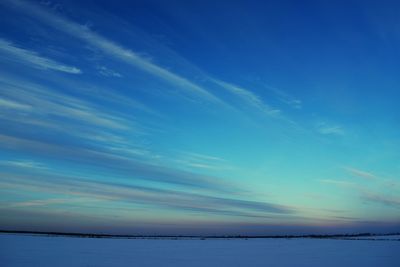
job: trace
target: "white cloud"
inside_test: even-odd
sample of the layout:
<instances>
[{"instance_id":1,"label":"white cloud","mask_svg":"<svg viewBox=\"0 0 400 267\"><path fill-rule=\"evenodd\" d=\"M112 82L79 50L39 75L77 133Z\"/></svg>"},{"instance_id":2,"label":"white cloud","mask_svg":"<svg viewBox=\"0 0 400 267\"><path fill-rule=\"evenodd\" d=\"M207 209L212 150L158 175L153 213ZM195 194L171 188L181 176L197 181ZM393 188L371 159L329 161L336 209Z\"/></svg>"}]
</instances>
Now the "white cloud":
<instances>
[{"instance_id":1,"label":"white cloud","mask_svg":"<svg viewBox=\"0 0 400 267\"><path fill-rule=\"evenodd\" d=\"M93 125L114 129L128 129L128 122L122 118L104 112L87 102L81 100L33 83L26 82L19 80L9 79L4 77L0 77L0 82L4 83L1 88L5 89L1 93L13 101L2 101L6 103L8 108L19 109L22 107L30 107L29 114L34 118L38 115L48 118L48 115L53 115L87 123Z\"/></svg>"},{"instance_id":2,"label":"white cloud","mask_svg":"<svg viewBox=\"0 0 400 267\"><path fill-rule=\"evenodd\" d=\"M252 92L248 90L238 86L219 80L213 79L214 82L226 90L240 98L246 103L256 109L269 116L275 117L279 115L280 114L280 110L271 107L265 103L263 101L259 96Z\"/></svg>"},{"instance_id":3,"label":"white cloud","mask_svg":"<svg viewBox=\"0 0 400 267\"><path fill-rule=\"evenodd\" d=\"M26 110L31 110L32 108L31 106L14 101L8 99L0 98L0 108L12 109L23 110L28 111Z\"/></svg>"},{"instance_id":4,"label":"white cloud","mask_svg":"<svg viewBox=\"0 0 400 267\"><path fill-rule=\"evenodd\" d=\"M72 74L80 74L81 70L75 67L71 66L64 65L58 62L48 58L40 56L38 53L18 47L11 42L0 38L0 52L2 57L11 60L16 61L20 63L27 64L35 68L44 69L56 70L57 71L64 72Z\"/></svg>"},{"instance_id":5,"label":"white cloud","mask_svg":"<svg viewBox=\"0 0 400 267\"><path fill-rule=\"evenodd\" d=\"M280 89L268 86L265 87L272 92L277 96L280 101L296 109L301 109L302 107L302 102L301 100L296 98L291 95Z\"/></svg>"},{"instance_id":6,"label":"white cloud","mask_svg":"<svg viewBox=\"0 0 400 267\"><path fill-rule=\"evenodd\" d=\"M185 151L179 151L176 158L171 161L174 163L176 163L183 167L202 169L215 170L222 170L233 169L225 159L219 157L197 153Z\"/></svg>"},{"instance_id":7,"label":"white cloud","mask_svg":"<svg viewBox=\"0 0 400 267\"><path fill-rule=\"evenodd\" d=\"M16 167L34 169L47 169L47 167L41 163L35 162L36 161L24 160L8 160L4 161L0 161L0 165L4 165Z\"/></svg>"},{"instance_id":8,"label":"white cloud","mask_svg":"<svg viewBox=\"0 0 400 267\"><path fill-rule=\"evenodd\" d=\"M341 136L345 134L345 132L342 126L336 125L331 125L324 122L317 124L316 128L317 130L320 134L329 135L337 135Z\"/></svg>"},{"instance_id":9,"label":"white cloud","mask_svg":"<svg viewBox=\"0 0 400 267\"><path fill-rule=\"evenodd\" d=\"M8 1L10 7L15 7L29 15L38 19L57 30L61 31L74 37L82 40L106 54L138 68L180 88L180 89L189 93L195 94L205 100L227 106L228 105L200 86L177 74L153 63L139 54L116 43L92 31L87 27L61 17L34 4L22 1L14 0L16 1Z\"/></svg>"},{"instance_id":10,"label":"white cloud","mask_svg":"<svg viewBox=\"0 0 400 267\"><path fill-rule=\"evenodd\" d=\"M400 198L386 195L369 192L363 192L362 197L363 199L371 202L375 202L381 204L385 206L395 207L396 208L400 208Z\"/></svg>"},{"instance_id":11,"label":"white cloud","mask_svg":"<svg viewBox=\"0 0 400 267\"><path fill-rule=\"evenodd\" d=\"M55 198L51 199L47 199L31 200L27 201L10 203L10 204L6 206L15 208L19 207L22 208L26 207L45 206L56 204L65 204L82 203L89 202L98 201L97 199L93 198Z\"/></svg>"},{"instance_id":12,"label":"white cloud","mask_svg":"<svg viewBox=\"0 0 400 267\"><path fill-rule=\"evenodd\" d=\"M373 174L369 172L364 171L357 169L349 167L344 167L345 170L354 175L360 177L367 179L376 179L377 177Z\"/></svg>"},{"instance_id":13,"label":"white cloud","mask_svg":"<svg viewBox=\"0 0 400 267\"><path fill-rule=\"evenodd\" d=\"M98 66L97 69L98 69L98 73L103 76L108 77L114 77L121 78L122 76L121 74L115 71L104 66Z\"/></svg>"},{"instance_id":14,"label":"white cloud","mask_svg":"<svg viewBox=\"0 0 400 267\"><path fill-rule=\"evenodd\" d=\"M214 196L198 193L185 192L174 190L170 190L144 186L137 186L133 185L127 186L123 183L114 183L112 184L92 181L79 177L70 176L66 177L59 177L56 175L45 175L37 176L37 179L31 179L27 176L22 176L13 174L7 175L5 179L0 179L0 185L12 186L15 188L24 188L25 190L56 193L58 194L79 195L85 196L90 200L97 201L99 195L101 199L119 200L126 203L130 203L159 206L165 208L206 213L215 213L223 215L240 216L270 216L274 214L284 215L288 215L294 212L293 208L275 203L264 202L222 197ZM60 199L49 199L47 200L34 200L23 202L19 205L25 206L46 205L61 202L65 202ZM65 199L69 202L71 200Z\"/></svg>"},{"instance_id":15,"label":"white cloud","mask_svg":"<svg viewBox=\"0 0 400 267\"><path fill-rule=\"evenodd\" d=\"M184 152L180 152L186 157L188 157L200 160L214 161L217 162L226 162L226 160L219 157L208 155L197 153L192 152L188 152L182 151Z\"/></svg>"},{"instance_id":16,"label":"white cloud","mask_svg":"<svg viewBox=\"0 0 400 267\"><path fill-rule=\"evenodd\" d=\"M331 184L338 186L347 187L351 187L355 185L354 183L346 181L340 180L325 179L321 179L317 181L324 183Z\"/></svg>"}]
</instances>

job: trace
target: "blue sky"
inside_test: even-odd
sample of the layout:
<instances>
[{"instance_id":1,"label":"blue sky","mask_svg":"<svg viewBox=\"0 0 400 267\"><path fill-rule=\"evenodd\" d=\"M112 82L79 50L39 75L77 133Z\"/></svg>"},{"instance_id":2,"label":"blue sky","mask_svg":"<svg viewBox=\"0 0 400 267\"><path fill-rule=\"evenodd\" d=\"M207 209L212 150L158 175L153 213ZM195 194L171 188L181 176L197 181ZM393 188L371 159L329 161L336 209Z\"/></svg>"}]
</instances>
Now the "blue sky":
<instances>
[{"instance_id":1,"label":"blue sky","mask_svg":"<svg viewBox=\"0 0 400 267\"><path fill-rule=\"evenodd\" d=\"M19 1L3 0L0 4L0 223L1 229L75 231L139 234L249 234L362 231L396 231L400 229L400 90L400 59L399 4L394 1L270 1L264 4L257 1L148 1Z\"/></svg>"}]
</instances>

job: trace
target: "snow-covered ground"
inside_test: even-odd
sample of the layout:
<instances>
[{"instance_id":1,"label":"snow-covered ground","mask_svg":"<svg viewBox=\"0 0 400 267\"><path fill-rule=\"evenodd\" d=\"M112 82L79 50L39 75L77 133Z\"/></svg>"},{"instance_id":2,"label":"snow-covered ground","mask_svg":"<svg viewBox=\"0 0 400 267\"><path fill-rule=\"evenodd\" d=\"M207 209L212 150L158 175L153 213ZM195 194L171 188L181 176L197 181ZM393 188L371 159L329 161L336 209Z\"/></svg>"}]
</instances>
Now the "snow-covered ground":
<instances>
[{"instance_id":1,"label":"snow-covered ground","mask_svg":"<svg viewBox=\"0 0 400 267\"><path fill-rule=\"evenodd\" d=\"M377 235L375 236L368 236L352 237L346 238L348 239L365 240L363 239L372 240L396 240L400 241L400 235Z\"/></svg>"},{"instance_id":2,"label":"snow-covered ground","mask_svg":"<svg viewBox=\"0 0 400 267\"><path fill-rule=\"evenodd\" d=\"M312 239L303 238L293 239L239 239L175 240L84 238L35 236L26 235L0 234L0 266L4 267L25 266L33 267L60 266L189 266L305 266L309 267L350 266L377 266L381 267L400 266L400 241L390 240L356 240Z\"/></svg>"}]
</instances>

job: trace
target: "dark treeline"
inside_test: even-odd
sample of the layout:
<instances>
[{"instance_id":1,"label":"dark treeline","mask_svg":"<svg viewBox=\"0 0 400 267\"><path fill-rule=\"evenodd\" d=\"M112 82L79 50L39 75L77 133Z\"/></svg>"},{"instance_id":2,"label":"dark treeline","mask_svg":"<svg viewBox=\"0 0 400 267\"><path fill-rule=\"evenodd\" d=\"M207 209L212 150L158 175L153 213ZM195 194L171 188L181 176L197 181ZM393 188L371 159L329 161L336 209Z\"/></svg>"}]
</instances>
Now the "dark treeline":
<instances>
[{"instance_id":1,"label":"dark treeline","mask_svg":"<svg viewBox=\"0 0 400 267\"><path fill-rule=\"evenodd\" d=\"M60 232L53 232L31 231L7 230L0 230L0 233L19 234L43 235L46 236L65 236L69 237L90 238L110 238L145 239L248 239L271 238L281 239L300 238L314 238L318 239L331 238L361 238L366 237L381 236L400 235L400 233L385 233L381 234L373 233L366 233L344 234L328 234L322 235L318 234L296 235L228 235L160 235L120 235L106 234L84 233Z\"/></svg>"}]
</instances>

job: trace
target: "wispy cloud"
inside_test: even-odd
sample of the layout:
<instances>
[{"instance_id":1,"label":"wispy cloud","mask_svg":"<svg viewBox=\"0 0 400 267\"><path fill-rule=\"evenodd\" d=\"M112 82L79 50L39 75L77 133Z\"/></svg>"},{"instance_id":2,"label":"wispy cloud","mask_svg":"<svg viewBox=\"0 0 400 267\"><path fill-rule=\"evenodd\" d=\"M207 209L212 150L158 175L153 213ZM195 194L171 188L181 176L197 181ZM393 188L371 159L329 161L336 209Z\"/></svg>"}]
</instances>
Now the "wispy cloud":
<instances>
[{"instance_id":1,"label":"wispy cloud","mask_svg":"<svg viewBox=\"0 0 400 267\"><path fill-rule=\"evenodd\" d=\"M3 165L17 167L31 169L41 169L39 170L47 169L47 167L43 164L35 161L29 160L5 160L1 161L0 159L0 165Z\"/></svg>"},{"instance_id":2,"label":"wispy cloud","mask_svg":"<svg viewBox=\"0 0 400 267\"><path fill-rule=\"evenodd\" d=\"M5 205L4 208L8 208L13 207L11 208L25 207L44 206L55 204L70 203L71 201L71 199L66 199L54 198L56 199L52 199L34 200L26 201L10 203Z\"/></svg>"},{"instance_id":3,"label":"wispy cloud","mask_svg":"<svg viewBox=\"0 0 400 267\"><path fill-rule=\"evenodd\" d=\"M354 191L355 195L359 198L364 201L376 203L389 207L400 208L400 200L397 196L398 194L393 191L389 194L387 190L386 193L380 192L376 192L376 190L371 190L368 186L364 185L360 185L355 183L343 180L338 180L322 179L318 182L329 184L342 188ZM362 171L361 176L366 176ZM377 185L378 188L383 185ZM366 179L371 179L370 177ZM358 172L355 173L358 175Z\"/></svg>"},{"instance_id":4,"label":"wispy cloud","mask_svg":"<svg viewBox=\"0 0 400 267\"><path fill-rule=\"evenodd\" d=\"M337 125L333 125L323 122L319 123L318 123L316 127L317 132L324 135L334 135L341 136L345 135L345 132L342 126Z\"/></svg>"},{"instance_id":5,"label":"wispy cloud","mask_svg":"<svg viewBox=\"0 0 400 267\"><path fill-rule=\"evenodd\" d=\"M92 125L96 125L102 127L118 129L127 129L128 123L121 118L108 114L96 108L89 103L76 98L36 84L17 80L9 79L2 77L0 79L0 83L3 83L3 91L0 93L8 97L7 102L4 98L0 99L0 104L4 102L6 107L19 110L22 109L29 112L34 119L44 115L48 119L49 115L57 116L84 122Z\"/></svg>"},{"instance_id":6,"label":"wispy cloud","mask_svg":"<svg viewBox=\"0 0 400 267\"><path fill-rule=\"evenodd\" d=\"M351 187L355 186L355 183L347 181L342 180L326 179L319 179L321 180L317 180L322 183L332 184L337 186L346 187Z\"/></svg>"},{"instance_id":7,"label":"wispy cloud","mask_svg":"<svg viewBox=\"0 0 400 267\"><path fill-rule=\"evenodd\" d=\"M8 133L10 138L14 137L27 142L32 141L26 148L33 146L35 142L41 142L41 148L35 149L31 152L49 149L49 156L56 158L65 158L70 153L62 149L66 147L73 147L83 152L76 154L74 161L87 161L83 155L87 153L86 149L91 148L89 154L107 155L115 160L120 159L124 160L137 159L144 161L149 161L153 154L142 140L153 129L149 127L145 128L129 114L116 112L93 102L63 93L58 90L19 79L13 79L6 76L0 75L0 85L3 89L0 93L0 124L9 125L2 130L2 134ZM49 138L49 136L57 136L57 138ZM21 161L18 166L23 166ZM7 98L1 98L3 94Z\"/></svg>"},{"instance_id":8,"label":"wispy cloud","mask_svg":"<svg viewBox=\"0 0 400 267\"><path fill-rule=\"evenodd\" d=\"M55 12L46 8L27 2L17 0L10 3L10 6L16 7L20 10L35 18L60 31L82 40L91 46L109 56L126 63L171 84L182 93L196 96L200 102L205 102L214 103L229 110L236 112L240 110L232 106L230 102L204 86L200 83L197 83L170 69L155 63L149 58L99 34L93 31L89 27L80 24L61 16ZM213 78L194 67L178 56L179 61L185 62L184 65L191 69L196 69L196 73L202 80L216 84L241 100L240 107L244 104L269 117L282 118L281 110L273 107L264 102L260 96L245 88ZM301 106L301 101L281 91L274 92L283 102L297 108ZM119 73L113 71L107 68L100 67L99 73L106 76L110 76L119 77Z\"/></svg>"},{"instance_id":9,"label":"wispy cloud","mask_svg":"<svg viewBox=\"0 0 400 267\"><path fill-rule=\"evenodd\" d=\"M90 30L87 26L81 25L72 21L57 15L55 13L28 2L21 1L15 0L17 1L9 1L9 6L16 7L30 16L33 16L51 27L84 41L88 44L98 49L106 54L133 66L159 78L179 88L184 92L196 95L207 101L224 105L227 105L218 98L199 85L169 70L154 63L143 57L138 53L126 48L121 45L98 34Z\"/></svg>"},{"instance_id":10,"label":"wispy cloud","mask_svg":"<svg viewBox=\"0 0 400 267\"><path fill-rule=\"evenodd\" d=\"M400 208L400 198L396 197L388 196L389 195L380 194L369 192L363 192L362 194L362 198L367 201L379 203L389 207Z\"/></svg>"},{"instance_id":11,"label":"wispy cloud","mask_svg":"<svg viewBox=\"0 0 400 267\"><path fill-rule=\"evenodd\" d=\"M353 175L356 176L366 179L375 179L378 177L373 174L372 173L357 169L349 167L343 167L343 169L344 169Z\"/></svg>"},{"instance_id":12,"label":"wispy cloud","mask_svg":"<svg viewBox=\"0 0 400 267\"><path fill-rule=\"evenodd\" d=\"M174 162L185 167L198 169L209 170L226 170L232 168L226 160L219 157L186 151L179 151L174 158L173 161Z\"/></svg>"},{"instance_id":13,"label":"wispy cloud","mask_svg":"<svg viewBox=\"0 0 400 267\"><path fill-rule=\"evenodd\" d=\"M230 185L223 179L202 175L187 171L166 167L168 161L163 161L159 164L153 159L154 153L146 147L142 147L135 139L138 126L124 117L124 113L109 113L107 109L101 108L94 104L89 102L44 86L16 79L12 79L2 76L0 80L3 89L1 93L13 101L11 113L4 111L0 112L0 118L8 123L12 122L14 127L0 136L0 145L20 152L50 157L54 160L60 160L82 164L88 167L106 169L115 171L121 177L130 177L133 172L135 179L195 188L225 191L233 190L234 186ZM196 167L205 167L205 158L210 161L211 157L196 155L197 159L193 164L200 164ZM19 108L18 104L32 107L21 115L14 111ZM49 139L47 134L41 135L31 134L37 132L44 132L59 137ZM30 124L26 131L20 131L20 125ZM18 166L22 166L21 162Z\"/></svg>"},{"instance_id":14,"label":"wispy cloud","mask_svg":"<svg viewBox=\"0 0 400 267\"><path fill-rule=\"evenodd\" d=\"M21 48L17 46L11 42L7 40L0 38L0 57L4 58L8 60L16 61L22 64L25 64L35 68L44 69L54 70L67 73L74 74L79 74L83 72L80 69L75 67L62 64L54 60L41 56L37 53L33 51Z\"/></svg>"},{"instance_id":15,"label":"wispy cloud","mask_svg":"<svg viewBox=\"0 0 400 267\"><path fill-rule=\"evenodd\" d=\"M217 162L226 162L226 160L220 157L209 155L202 154L193 152L189 152L185 151L186 152L180 152L185 156L193 158L200 160L212 161Z\"/></svg>"},{"instance_id":16,"label":"wispy cloud","mask_svg":"<svg viewBox=\"0 0 400 267\"><path fill-rule=\"evenodd\" d=\"M115 71L104 66L98 66L97 69L99 74L106 77L115 77L119 78L123 77L119 72Z\"/></svg>"},{"instance_id":17,"label":"wispy cloud","mask_svg":"<svg viewBox=\"0 0 400 267\"><path fill-rule=\"evenodd\" d=\"M214 82L232 94L233 94L240 98L243 102L252 107L260 111L264 114L272 117L276 117L281 113L279 109L277 109L273 108L265 103L264 102L259 96L249 90L243 88L236 85L219 80L213 79Z\"/></svg>"},{"instance_id":18,"label":"wispy cloud","mask_svg":"<svg viewBox=\"0 0 400 267\"><path fill-rule=\"evenodd\" d=\"M0 108L10 109L14 109L19 110L28 111L32 109L32 106L24 104L11 100L10 99L0 98Z\"/></svg>"},{"instance_id":19,"label":"wispy cloud","mask_svg":"<svg viewBox=\"0 0 400 267\"><path fill-rule=\"evenodd\" d=\"M140 158L126 157L118 153L113 153L113 151L107 151L101 147L94 147L90 149L86 146L58 143L50 143L46 140L42 141L34 140L30 140L30 137L22 138L4 135L0 135L0 146L16 149L21 152L50 157L54 160L60 160L72 163L84 163L86 167L96 168L100 171L111 171L117 176L140 181L147 181L185 187L195 189L199 189L223 192L240 192L240 189L234 184L229 182L225 179L172 168L164 166L156 165Z\"/></svg>"},{"instance_id":20,"label":"wispy cloud","mask_svg":"<svg viewBox=\"0 0 400 267\"><path fill-rule=\"evenodd\" d=\"M296 109L301 109L302 107L302 102L300 99L296 98L295 97L280 89L274 87L268 86L265 87L272 92L277 96L280 101Z\"/></svg>"},{"instance_id":21,"label":"wispy cloud","mask_svg":"<svg viewBox=\"0 0 400 267\"><path fill-rule=\"evenodd\" d=\"M26 176L13 174L1 175L9 178L0 178L0 182L7 186L11 186L23 188L28 191L31 190L63 195L75 195L95 200L99 197L103 200L106 199L122 202L162 207L186 212L186 211L206 213L212 213L222 215L237 216L258 217L267 216L273 214L294 214L295 210L289 207L272 203L231 198L211 196L195 193L183 192L181 191L140 186L122 183L93 181L78 177L61 177L44 174L33 178ZM28 204L43 204L39 200L39 203L33 202L28 202Z\"/></svg>"}]
</instances>

